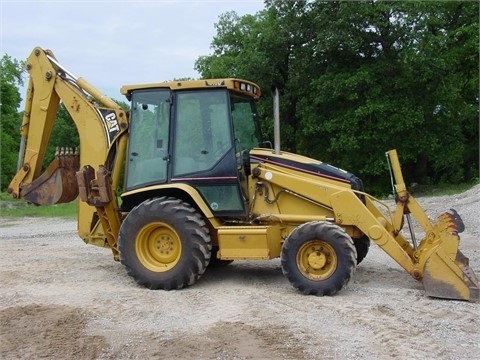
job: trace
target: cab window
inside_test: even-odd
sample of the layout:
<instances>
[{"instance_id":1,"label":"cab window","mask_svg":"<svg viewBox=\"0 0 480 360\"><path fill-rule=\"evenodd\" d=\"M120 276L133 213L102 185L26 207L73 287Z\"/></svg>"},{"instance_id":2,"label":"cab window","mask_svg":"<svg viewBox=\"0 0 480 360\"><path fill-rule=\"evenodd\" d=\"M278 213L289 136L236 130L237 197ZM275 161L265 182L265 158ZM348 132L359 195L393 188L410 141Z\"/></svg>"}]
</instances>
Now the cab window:
<instances>
[{"instance_id":1,"label":"cab window","mask_svg":"<svg viewBox=\"0 0 480 360\"><path fill-rule=\"evenodd\" d=\"M232 140L229 116L228 94L224 89L198 92L190 91L177 93L176 104L176 119L174 133L173 156L173 175L176 176L208 170L214 167L217 162L225 155L232 146Z\"/></svg>"}]
</instances>

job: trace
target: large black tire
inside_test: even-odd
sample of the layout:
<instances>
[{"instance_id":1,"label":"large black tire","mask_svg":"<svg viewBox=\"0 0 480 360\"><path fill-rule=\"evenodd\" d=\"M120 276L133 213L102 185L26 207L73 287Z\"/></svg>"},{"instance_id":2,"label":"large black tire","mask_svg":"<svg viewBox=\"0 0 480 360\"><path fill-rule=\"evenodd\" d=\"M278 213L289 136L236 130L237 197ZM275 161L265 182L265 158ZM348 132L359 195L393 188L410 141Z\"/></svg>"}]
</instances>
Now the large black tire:
<instances>
[{"instance_id":1,"label":"large black tire","mask_svg":"<svg viewBox=\"0 0 480 360\"><path fill-rule=\"evenodd\" d=\"M357 254L357 265L361 263L368 253L370 245L370 239L365 235L361 237L354 240L354 244Z\"/></svg>"},{"instance_id":2,"label":"large black tire","mask_svg":"<svg viewBox=\"0 0 480 360\"><path fill-rule=\"evenodd\" d=\"M127 273L135 279L137 283L151 289L161 289L165 290L178 289L194 284L206 270L210 259L211 249L211 241L208 228L199 213L187 203L175 198L160 197L147 200L136 206L127 216L121 225L118 243L121 263L126 267Z\"/></svg>"},{"instance_id":3,"label":"large black tire","mask_svg":"<svg viewBox=\"0 0 480 360\"><path fill-rule=\"evenodd\" d=\"M320 296L327 295L333 295L345 287L353 275L355 269L357 254L352 239L342 228L332 223L315 221L303 224L294 229L283 244L281 258L282 271L293 286L304 294Z\"/></svg>"},{"instance_id":4,"label":"large black tire","mask_svg":"<svg viewBox=\"0 0 480 360\"><path fill-rule=\"evenodd\" d=\"M233 263L234 260L222 260L217 258L217 252L219 251L219 247L217 246L213 246L215 247L212 247L210 262L208 266L208 267L213 268L225 267L226 266L232 263Z\"/></svg>"}]
</instances>

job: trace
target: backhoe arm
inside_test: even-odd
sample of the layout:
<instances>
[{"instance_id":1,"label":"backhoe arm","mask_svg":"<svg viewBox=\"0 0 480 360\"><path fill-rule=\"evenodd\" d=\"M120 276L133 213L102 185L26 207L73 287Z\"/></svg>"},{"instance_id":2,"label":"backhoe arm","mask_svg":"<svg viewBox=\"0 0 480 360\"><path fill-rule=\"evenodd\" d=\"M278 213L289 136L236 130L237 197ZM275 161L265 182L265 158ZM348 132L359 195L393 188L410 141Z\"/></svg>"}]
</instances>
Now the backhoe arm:
<instances>
[{"instance_id":1,"label":"backhoe arm","mask_svg":"<svg viewBox=\"0 0 480 360\"><path fill-rule=\"evenodd\" d=\"M75 176L70 177L66 175L70 166L75 171L82 165L88 164L96 167L106 161L108 152L115 138L127 129L127 117L123 110L113 101L96 90L84 80L76 78L58 64L51 52L37 47L33 51L27 60L26 67L30 75L25 108L21 129L22 143L19 160L19 169L9 186L8 191L13 197L22 198L39 205L45 205L72 201L78 194L78 188L75 189ZM46 151L59 106L61 100L75 122L80 138L80 163L74 158L79 156L68 150L58 153L53 165L47 169L47 173L41 176ZM58 168L66 170L63 178L68 181L61 184L60 179L53 180L56 176L55 172ZM95 105L93 100L106 108L101 108ZM42 183L51 185L42 190ZM71 193L67 196L61 196L64 191ZM63 184L68 188L62 189Z\"/></svg>"},{"instance_id":2,"label":"backhoe arm","mask_svg":"<svg viewBox=\"0 0 480 360\"><path fill-rule=\"evenodd\" d=\"M26 67L29 73L29 82L24 115L21 128L22 143L19 155L19 169L9 186L8 191L14 198L21 198L38 205L46 205L72 201L79 195L79 188L76 173L81 168L87 165L96 168L103 166L111 175L111 188L115 190L120 180L120 168L118 164L123 161L126 143L126 131L128 127L128 116L119 105L96 89L82 78L76 78L57 62L52 52L36 47L28 58ZM74 122L80 138L80 150L64 149L58 151L53 161L41 175L45 154L60 103L62 101ZM92 219L96 209L80 201L79 206L79 234L86 242L92 229ZM111 201L116 202L116 197L111 195Z\"/></svg>"}]
</instances>

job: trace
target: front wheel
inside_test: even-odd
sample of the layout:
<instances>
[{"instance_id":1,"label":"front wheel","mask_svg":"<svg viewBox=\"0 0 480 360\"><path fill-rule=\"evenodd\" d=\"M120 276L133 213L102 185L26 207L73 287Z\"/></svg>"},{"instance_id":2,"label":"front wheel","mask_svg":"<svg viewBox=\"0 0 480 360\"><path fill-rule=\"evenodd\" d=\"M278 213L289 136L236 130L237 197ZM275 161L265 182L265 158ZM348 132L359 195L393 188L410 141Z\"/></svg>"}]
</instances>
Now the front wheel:
<instances>
[{"instance_id":1,"label":"front wheel","mask_svg":"<svg viewBox=\"0 0 480 360\"><path fill-rule=\"evenodd\" d=\"M281 258L282 271L293 286L303 293L320 296L327 295L333 295L347 285L355 270L357 254L352 239L342 228L334 224L326 222L308 222L295 228L283 244Z\"/></svg>"},{"instance_id":2,"label":"front wheel","mask_svg":"<svg viewBox=\"0 0 480 360\"><path fill-rule=\"evenodd\" d=\"M196 282L205 271L210 259L211 241L208 228L198 212L187 203L175 198L160 197L147 200L136 206L127 216L121 225L118 243L121 263L126 267L127 273L135 279L139 284L151 289L179 289Z\"/></svg>"}]
</instances>

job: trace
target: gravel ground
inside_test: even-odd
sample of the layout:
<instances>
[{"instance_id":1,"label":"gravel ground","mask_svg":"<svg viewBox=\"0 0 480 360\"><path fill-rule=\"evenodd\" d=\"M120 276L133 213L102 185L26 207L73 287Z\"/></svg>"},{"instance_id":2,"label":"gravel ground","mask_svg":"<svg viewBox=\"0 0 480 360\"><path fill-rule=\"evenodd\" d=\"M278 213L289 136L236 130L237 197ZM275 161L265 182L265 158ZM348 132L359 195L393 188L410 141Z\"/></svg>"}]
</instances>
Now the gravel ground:
<instances>
[{"instance_id":1,"label":"gravel ground","mask_svg":"<svg viewBox=\"0 0 480 360\"><path fill-rule=\"evenodd\" d=\"M84 245L77 235L75 221L38 218L9 219L1 218L0 223L0 280L0 359L7 359L273 359L480 359L480 303L434 299L426 296L422 284L415 281L378 247L374 245L346 288L333 297L301 296L282 275L279 261L238 261L224 268L210 268L194 286L178 291L151 291L137 286L119 263L113 261L110 250ZM476 273L480 275L480 205L480 185L462 194L418 199L432 219L451 207L460 213L466 226L460 246Z\"/></svg>"}]
</instances>

